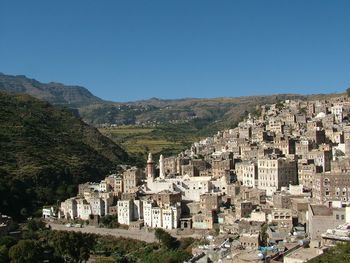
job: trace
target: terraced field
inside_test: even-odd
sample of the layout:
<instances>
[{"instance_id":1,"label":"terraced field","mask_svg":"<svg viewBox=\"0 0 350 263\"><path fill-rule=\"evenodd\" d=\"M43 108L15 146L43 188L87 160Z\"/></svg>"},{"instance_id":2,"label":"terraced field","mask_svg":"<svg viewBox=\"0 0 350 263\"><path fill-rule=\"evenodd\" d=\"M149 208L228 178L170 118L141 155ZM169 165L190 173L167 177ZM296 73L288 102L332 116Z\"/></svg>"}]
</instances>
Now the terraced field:
<instances>
[{"instance_id":1,"label":"terraced field","mask_svg":"<svg viewBox=\"0 0 350 263\"><path fill-rule=\"evenodd\" d=\"M157 127L144 127L128 125L116 127L102 128L99 131L119 144L131 154L141 156L144 160L148 152L152 152L156 156L161 154L168 156L178 153L190 146L195 141L199 139L199 137L193 133L191 129L185 129L180 125L164 125ZM181 132L178 132L180 128Z\"/></svg>"}]
</instances>

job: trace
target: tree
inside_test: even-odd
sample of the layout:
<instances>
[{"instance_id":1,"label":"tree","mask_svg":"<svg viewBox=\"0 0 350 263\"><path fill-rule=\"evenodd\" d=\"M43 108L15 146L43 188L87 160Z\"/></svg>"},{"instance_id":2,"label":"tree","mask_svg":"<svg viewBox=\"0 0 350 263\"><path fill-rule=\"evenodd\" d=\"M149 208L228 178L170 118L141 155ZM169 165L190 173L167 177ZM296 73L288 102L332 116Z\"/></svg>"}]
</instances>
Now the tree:
<instances>
[{"instance_id":1,"label":"tree","mask_svg":"<svg viewBox=\"0 0 350 263\"><path fill-rule=\"evenodd\" d=\"M101 224L105 227L111 228L116 227L119 225L117 221L117 216L109 215L107 215L101 218Z\"/></svg>"},{"instance_id":2,"label":"tree","mask_svg":"<svg viewBox=\"0 0 350 263\"><path fill-rule=\"evenodd\" d=\"M8 248L4 245L0 245L0 262L6 263L9 262L8 255Z\"/></svg>"},{"instance_id":3,"label":"tree","mask_svg":"<svg viewBox=\"0 0 350 263\"><path fill-rule=\"evenodd\" d=\"M41 257L43 252L41 247L37 241L27 240L20 240L17 244L10 248L9 253L9 257L11 261L11 263L36 263L41 262L42 258Z\"/></svg>"},{"instance_id":4,"label":"tree","mask_svg":"<svg viewBox=\"0 0 350 263\"><path fill-rule=\"evenodd\" d=\"M90 258L90 252L93 248L96 242L95 240L95 236L91 234L84 234L80 232L69 232L51 231L49 238L49 243L55 250L55 254L61 256L67 262L72 262L76 263L86 261Z\"/></svg>"},{"instance_id":5,"label":"tree","mask_svg":"<svg viewBox=\"0 0 350 263\"><path fill-rule=\"evenodd\" d=\"M164 229L157 228L155 231L155 236L159 241L159 242L167 248L170 249L174 249L178 248L179 244L178 240L170 235L169 233L163 230Z\"/></svg>"},{"instance_id":6,"label":"tree","mask_svg":"<svg viewBox=\"0 0 350 263\"><path fill-rule=\"evenodd\" d=\"M10 236L4 236L0 238L0 246L4 246L3 245L7 247L8 249L17 243L17 241L14 237Z\"/></svg>"},{"instance_id":7,"label":"tree","mask_svg":"<svg viewBox=\"0 0 350 263\"><path fill-rule=\"evenodd\" d=\"M27 224L27 227L29 231L36 232L36 231L45 229L45 224L46 226L45 222L44 222L40 219L31 219L33 220L29 220Z\"/></svg>"},{"instance_id":8,"label":"tree","mask_svg":"<svg viewBox=\"0 0 350 263\"><path fill-rule=\"evenodd\" d=\"M267 224L264 224L261 228L260 234L261 240L261 245L263 246L267 246L267 242L268 238L267 229L268 228Z\"/></svg>"},{"instance_id":9,"label":"tree","mask_svg":"<svg viewBox=\"0 0 350 263\"><path fill-rule=\"evenodd\" d=\"M350 262L350 243L345 243L343 244L338 244L334 247L325 252L320 258L317 258L309 261L307 262L314 263L329 263L346 262Z\"/></svg>"}]
</instances>

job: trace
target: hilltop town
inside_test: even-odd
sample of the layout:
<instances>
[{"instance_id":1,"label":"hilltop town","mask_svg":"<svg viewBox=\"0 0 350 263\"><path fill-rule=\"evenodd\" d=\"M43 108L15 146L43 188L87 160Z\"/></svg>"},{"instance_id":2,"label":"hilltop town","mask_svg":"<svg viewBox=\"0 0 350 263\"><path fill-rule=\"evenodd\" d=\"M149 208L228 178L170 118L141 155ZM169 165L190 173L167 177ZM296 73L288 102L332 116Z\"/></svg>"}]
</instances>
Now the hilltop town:
<instances>
[{"instance_id":1,"label":"hilltop town","mask_svg":"<svg viewBox=\"0 0 350 263\"><path fill-rule=\"evenodd\" d=\"M145 169L123 166L121 172L109 175L99 183L88 182L79 185L78 195L62 202L57 209L44 207L43 216L48 219L57 219L69 222L77 218L98 226L101 219L109 214L115 217L119 225L134 231L143 231L160 228L179 235L184 234L207 233L208 244L199 246L192 251L194 257L191 262L205 262L209 258L214 261L229 262L257 262L268 258L272 262L304 262L322 255L326 249L338 243L350 241L350 208L349 204L350 192L350 122L350 99L346 96L340 96L329 99L313 101L295 100L286 100L275 104L263 105L255 112L239 123L237 128L221 131L213 136L194 143L191 148L175 156L162 157L156 160L149 154Z\"/></svg>"}]
</instances>

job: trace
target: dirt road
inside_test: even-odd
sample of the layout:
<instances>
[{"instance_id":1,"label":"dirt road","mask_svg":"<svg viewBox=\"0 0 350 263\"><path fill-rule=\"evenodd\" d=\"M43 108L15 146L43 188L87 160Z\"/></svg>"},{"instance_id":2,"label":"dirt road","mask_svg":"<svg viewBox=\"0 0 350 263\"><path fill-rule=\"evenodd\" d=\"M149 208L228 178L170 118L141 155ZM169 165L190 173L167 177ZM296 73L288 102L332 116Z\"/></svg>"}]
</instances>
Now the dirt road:
<instances>
[{"instance_id":1,"label":"dirt road","mask_svg":"<svg viewBox=\"0 0 350 263\"><path fill-rule=\"evenodd\" d=\"M69 227L64 226L66 225L57 224L50 222L49 225L51 226L52 230L67 231L72 231L85 233L89 233L101 235L109 235L117 237L122 237L134 239L151 243L156 241L155 237L153 232L148 232L145 230L131 230L117 229L99 228L92 226L86 226L81 228Z\"/></svg>"}]
</instances>

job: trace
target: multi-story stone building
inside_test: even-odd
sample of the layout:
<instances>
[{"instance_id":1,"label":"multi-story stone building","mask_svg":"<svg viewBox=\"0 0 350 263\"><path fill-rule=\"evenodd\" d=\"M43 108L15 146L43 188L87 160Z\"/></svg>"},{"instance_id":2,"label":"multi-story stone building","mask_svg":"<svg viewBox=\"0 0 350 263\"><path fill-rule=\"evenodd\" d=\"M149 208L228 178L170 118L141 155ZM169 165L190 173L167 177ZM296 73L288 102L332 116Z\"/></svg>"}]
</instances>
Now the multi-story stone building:
<instances>
[{"instance_id":1,"label":"multi-story stone building","mask_svg":"<svg viewBox=\"0 0 350 263\"><path fill-rule=\"evenodd\" d=\"M175 204L171 205L166 205L162 207L157 206L155 202L148 200L144 200L143 203L144 218L144 222L145 226L155 228L172 229L176 229L179 225L181 213L181 207L180 203Z\"/></svg>"},{"instance_id":2,"label":"multi-story stone building","mask_svg":"<svg viewBox=\"0 0 350 263\"><path fill-rule=\"evenodd\" d=\"M212 174L213 178L222 178L220 177L225 176L229 175L231 169L233 169L233 160L231 159L214 159L211 164Z\"/></svg>"},{"instance_id":3,"label":"multi-story stone building","mask_svg":"<svg viewBox=\"0 0 350 263\"><path fill-rule=\"evenodd\" d=\"M258 159L258 188L266 190L266 195L271 196L276 191L281 189L281 187L286 186L290 184L297 184L298 179L297 174L297 166L295 160L284 158L275 158L274 157L270 158Z\"/></svg>"},{"instance_id":4,"label":"multi-story stone building","mask_svg":"<svg viewBox=\"0 0 350 263\"><path fill-rule=\"evenodd\" d=\"M317 202L321 203L325 203L325 202L338 200L339 201L348 202L350 199L350 173L343 173L327 172L325 173L320 173L316 174L312 189L313 197Z\"/></svg>"},{"instance_id":5,"label":"multi-story stone building","mask_svg":"<svg viewBox=\"0 0 350 263\"><path fill-rule=\"evenodd\" d=\"M276 208L271 211L271 222L277 225L280 231L286 232L290 232L293 226L292 214L292 210L291 209L281 208Z\"/></svg>"},{"instance_id":6,"label":"multi-story stone building","mask_svg":"<svg viewBox=\"0 0 350 263\"><path fill-rule=\"evenodd\" d=\"M326 172L331 170L332 151L328 150L312 150L306 155L307 159L313 162L316 166L316 167L320 167L322 172Z\"/></svg>"},{"instance_id":7,"label":"multi-story stone building","mask_svg":"<svg viewBox=\"0 0 350 263\"><path fill-rule=\"evenodd\" d=\"M74 198L70 198L61 203L60 209L59 218L63 217L66 219L75 219L77 216L77 203L76 198L72 197Z\"/></svg>"},{"instance_id":8,"label":"multi-story stone building","mask_svg":"<svg viewBox=\"0 0 350 263\"><path fill-rule=\"evenodd\" d=\"M133 192L137 186L141 185L142 180L143 176L142 170L138 168L135 167L124 171L123 176L123 189L125 193Z\"/></svg>"},{"instance_id":9,"label":"multi-story stone building","mask_svg":"<svg viewBox=\"0 0 350 263\"><path fill-rule=\"evenodd\" d=\"M197 214L192 216L192 228L197 229L212 229L214 224L213 215L210 213L203 213L201 214Z\"/></svg>"},{"instance_id":10,"label":"multi-story stone building","mask_svg":"<svg viewBox=\"0 0 350 263\"><path fill-rule=\"evenodd\" d=\"M235 168L236 175L238 181L242 182L242 185L250 187L256 187L258 183L258 175L257 162L253 161L244 161L242 162L236 163Z\"/></svg>"},{"instance_id":11,"label":"multi-story stone building","mask_svg":"<svg viewBox=\"0 0 350 263\"><path fill-rule=\"evenodd\" d=\"M141 200L129 199L127 200L120 200L117 202L118 216L118 223L128 225L130 225L132 221L135 221L143 218L144 213L143 210L143 203Z\"/></svg>"},{"instance_id":12,"label":"multi-story stone building","mask_svg":"<svg viewBox=\"0 0 350 263\"><path fill-rule=\"evenodd\" d=\"M182 198L181 193L179 192L172 192L168 190L164 190L155 194L152 194L151 199L153 200L160 206L170 205L175 204L181 202Z\"/></svg>"},{"instance_id":13,"label":"multi-story stone building","mask_svg":"<svg viewBox=\"0 0 350 263\"><path fill-rule=\"evenodd\" d=\"M215 193L207 193L200 196L200 208L202 212L217 211L218 211L220 203L219 204L220 199L219 195Z\"/></svg>"},{"instance_id":14,"label":"multi-story stone building","mask_svg":"<svg viewBox=\"0 0 350 263\"><path fill-rule=\"evenodd\" d=\"M321 170L313 163L310 164L306 163L298 163L298 174L299 184L301 184L306 188L311 189L313 185L314 178L317 172L321 172Z\"/></svg>"}]
</instances>

